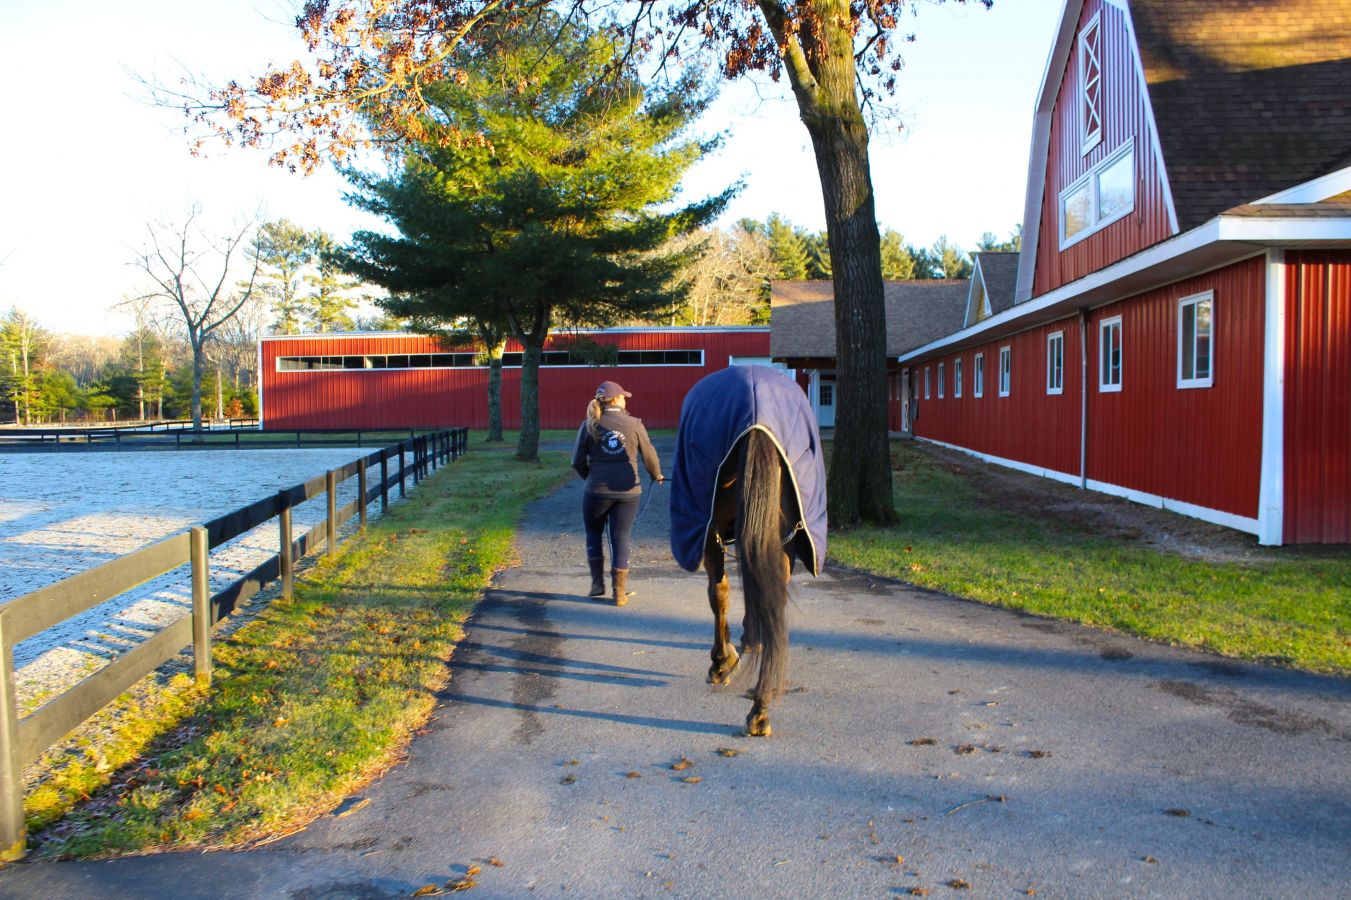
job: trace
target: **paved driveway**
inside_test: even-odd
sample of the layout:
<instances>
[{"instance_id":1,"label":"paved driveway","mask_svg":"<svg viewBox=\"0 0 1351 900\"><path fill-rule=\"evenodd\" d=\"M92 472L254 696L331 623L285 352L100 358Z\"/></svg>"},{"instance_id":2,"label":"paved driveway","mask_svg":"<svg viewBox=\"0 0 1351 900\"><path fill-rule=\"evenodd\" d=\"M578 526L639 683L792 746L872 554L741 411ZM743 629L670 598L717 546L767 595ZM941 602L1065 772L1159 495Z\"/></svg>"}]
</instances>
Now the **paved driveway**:
<instances>
[{"instance_id":1,"label":"paved driveway","mask_svg":"<svg viewBox=\"0 0 1351 900\"><path fill-rule=\"evenodd\" d=\"M749 700L703 683L711 627L702 578L675 570L667 551L663 494L639 522L633 601L622 610L590 601L577 517L578 483L535 505L520 540L523 565L502 575L473 618L442 705L407 760L357 798L346 815L328 815L302 833L247 853L175 854L98 863L26 864L0 873L0 896L386 898L460 877L477 864L476 896L886 897L926 888L932 896L1159 897L1326 897L1351 893L1351 682L1238 663L983 606L843 572L798 579L792 617L791 691L775 709L773 739L739 737Z\"/></svg>"}]
</instances>

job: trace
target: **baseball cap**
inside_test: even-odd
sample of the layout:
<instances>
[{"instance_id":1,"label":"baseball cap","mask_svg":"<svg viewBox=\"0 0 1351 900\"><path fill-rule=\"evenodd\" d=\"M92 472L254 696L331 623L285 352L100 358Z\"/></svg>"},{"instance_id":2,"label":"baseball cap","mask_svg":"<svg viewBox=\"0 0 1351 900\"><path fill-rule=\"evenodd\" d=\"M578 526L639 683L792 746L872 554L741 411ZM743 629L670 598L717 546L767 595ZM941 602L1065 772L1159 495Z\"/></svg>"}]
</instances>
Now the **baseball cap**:
<instances>
[{"instance_id":1,"label":"baseball cap","mask_svg":"<svg viewBox=\"0 0 1351 900\"><path fill-rule=\"evenodd\" d=\"M631 393L624 390L618 383L611 381L605 381L600 384L595 393L596 399L603 400L609 400L618 396L631 397Z\"/></svg>"}]
</instances>

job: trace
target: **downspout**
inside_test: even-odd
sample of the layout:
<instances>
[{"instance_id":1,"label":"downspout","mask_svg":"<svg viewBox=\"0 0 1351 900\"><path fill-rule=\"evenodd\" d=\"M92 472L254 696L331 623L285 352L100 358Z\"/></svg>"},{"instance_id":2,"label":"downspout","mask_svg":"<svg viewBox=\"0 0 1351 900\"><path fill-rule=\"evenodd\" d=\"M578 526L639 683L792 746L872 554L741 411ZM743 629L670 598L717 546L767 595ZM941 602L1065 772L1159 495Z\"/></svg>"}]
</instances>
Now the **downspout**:
<instances>
[{"instance_id":1,"label":"downspout","mask_svg":"<svg viewBox=\"0 0 1351 900\"><path fill-rule=\"evenodd\" d=\"M1086 466L1087 450L1088 422L1088 347L1087 339L1088 315L1087 309L1079 309L1081 361L1081 399L1080 422L1080 490L1087 490L1087 470Z\"/></svg>"}]
</instances>

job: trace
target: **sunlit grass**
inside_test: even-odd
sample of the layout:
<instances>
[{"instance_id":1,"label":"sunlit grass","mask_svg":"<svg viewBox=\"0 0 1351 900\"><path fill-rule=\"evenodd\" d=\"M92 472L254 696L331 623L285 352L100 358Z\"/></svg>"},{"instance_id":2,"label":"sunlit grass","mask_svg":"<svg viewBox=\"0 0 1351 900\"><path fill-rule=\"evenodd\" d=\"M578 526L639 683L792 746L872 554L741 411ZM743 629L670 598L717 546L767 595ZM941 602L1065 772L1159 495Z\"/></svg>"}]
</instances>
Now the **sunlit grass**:
<instances>
[{"instance_id":1,"label":"sunlit grass","mask_svg":"<svg viewBox=\"0 0 1351 900\"><path fill-rule=\"evenodd\" d=\"M98 856L166 848L237 846L296 827L328 809L392 763L430 712L447 675L446 663L468 613L495 572L513 561L513 534L524 505L558 483L567 467L561 454L550 454L542 464L522 464L503 454L471 454L427 478L409 497L298 582L292 601L277 600L215 648L215 683L203 699L182 683L173 688L178 705L122 725L130 746L143 755L109 777L107 766L87 765L29 797L30 824L35 830L63 813L83 794L94 794L34 840L44 856ZM108 786L97 792L97 768ZM144 749L150 734L161 736Z\"/></svg>"},{"instance_id":2,"label":"sunlit grass","mask_svg":"<svg viewBox=\"0 0 1351 900\"><path fill-rule=\"evenodd\" d=\"M1247 659L1265 659L1323 672L1351 672L1351 552L1310 553L1294 549L1274 551L1260 561L1217 562L1188 558L1120 538L1092 534L1051 517L1037 518L1003 508L980 493L969 479L936 462L923 447L899 442L892 453L901 463L894 475L894 494L901 521L895 528L862 528L830 535L830 555L836 562L976 600Z\"/></svg>"}]
</instances>

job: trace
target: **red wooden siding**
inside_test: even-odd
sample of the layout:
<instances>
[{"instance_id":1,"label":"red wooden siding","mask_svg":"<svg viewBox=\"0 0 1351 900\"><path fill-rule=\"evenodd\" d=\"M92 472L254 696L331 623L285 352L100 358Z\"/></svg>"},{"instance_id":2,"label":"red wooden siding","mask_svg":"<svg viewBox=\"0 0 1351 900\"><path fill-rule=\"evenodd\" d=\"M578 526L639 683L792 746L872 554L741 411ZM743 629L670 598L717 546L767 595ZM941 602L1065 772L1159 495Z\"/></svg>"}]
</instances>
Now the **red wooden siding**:
<instances>
[{"instance_id":1,"label":"red wooden siding","mask_svg":"<svg viewBox=\"0 0 1351 900\"><path fill-rule=\"evenodd\" d=\"M927 359L912 370L919 412L912 432L917 436L950 443L983 453L1069 474L1079 473L1080 356L1077 318L1070 318L998 341ZM1065 334L1064 391L1058 395L1047 395L1047 337L1058 330ZM999 351L1002 346L1011 346L1011 388L1009 397L999 397ZM984 397L975 398L975 353L984 353ZM963 360L963 397L955 398L953 392L954 360L959 357ZM944 363L944 398L937 398L938 362ZM930 399L923 398L924 368L929 367L932 381Z\"/></svg>"},{"instance_id":2,"label":"red wooden siding","mask_svg":"<svg viewBox=\"0 0 1351 900\"><path fill-rule=\"evenodd\" d=\"M1088 319L1088 400L1087 473L1088 479L1248 518L1257 517L1261 451L1265 259L1257 257L1093 310ZM999 341L915 361L912 369L920 413L914 425L914 434L1033 466L1075 475L1079 474L1081 365L1078 317L1040 326ZM1214 292L1213 385L1207 388L1177 388L1178 300L1208 290ZM1104 393L1098 389L1099 323L1118 314L1122 319L1122 390ZM1047 337L1056 330L1064 333L1064 389L1061 395L1047 394ZM1012 347L1011 396L998 397L999 347ZM945 397L938 400L936 381L928 401L923 399L923 368L936 379L938 362L945 363ZM974 353L985 353L985 397L974 398ZM952 397L953 358L964 359L964 397Z\"/></svg>"},{"instance_id":3,"label":"red wooden siding","mask_svg":"<svg viewBox=\"0 0 1351 900\"><path fill-rule=\"evenodd\" d=\"M431 338L411 335L351 336L268 339L261 343L263 427L281 429L385 428L439 426L487 427L487 368L457 369L276 371L277 357L294 356L433 353L447 351ZM703 376L728 366L731 356L769 357L769 330L711 331L696 329L643 330L587 333L589 339L628 350L703 349L704 366L541 367L540 379L541 426L547 428L574 428L582 421L586 406L600 380L615 380L633 394L628 408L652 428L675 428L684 394ZM517 428L520 422L520 368L504 368L501 396L504 427ZM547 348L568 343L568 333L554 336ZM520 352L520 345L511 340L506 352Z\"/></svg>"},{"instance_id":4,"label":"red wooden siding","mask_svg":"<svg viewBox=\"0 0 1351 900\"><path fill-rule=\"evenodd\" d=\"M1081 81L1077 38L1060 85L1051 124L1032 296L1039 296L1100 269L1169 237L1172 233L1162 179L1154 150L1155 140L1149 125L1148 99L1143 92L1123 12L1102 0L1087 0L1079 20L1079 32L1095 15L1100 15L1102 79L1102 139L1087 155L1082 152L1080 95ZM1128 141L1133 142L1136 177L1134 211L1061 251L1059 247L1060 222L1059 199L1061 192Z\"/></svg>"},{"instance_id":5,"label":"red wooden siding","mask_svg":"<svg viewBox=\"0 0 1351 900\"><path fill-rule=\"evenodd\" d=\"M1284 465L1285 490L1284 541L1291 543L1351 543L1351 382L1351 254L1345 251L1287 252L1285 347L1286 354Z\"/></svg>"},{"instance_id":6,"label":"red wooden siding","mask_svg":"<svg viewBox=\"0 0 1351 900\"><path fill-rule=\"evenodd\" d=\"M1088 474L1091 479L1249 518L1257 518L1261 460L1261 422L1263 393L1265 260L1259 256L1207 274L1175 283L1093 311L1089 323L1090 386L1088 452ZM1178 389L1178 300L1208 290L1213 291L1213 386L1206 388ZM1099 322L1116 315L1122 316L1122 390L1102 393L1098 388Z\"/></svg>"}]
</instances>

